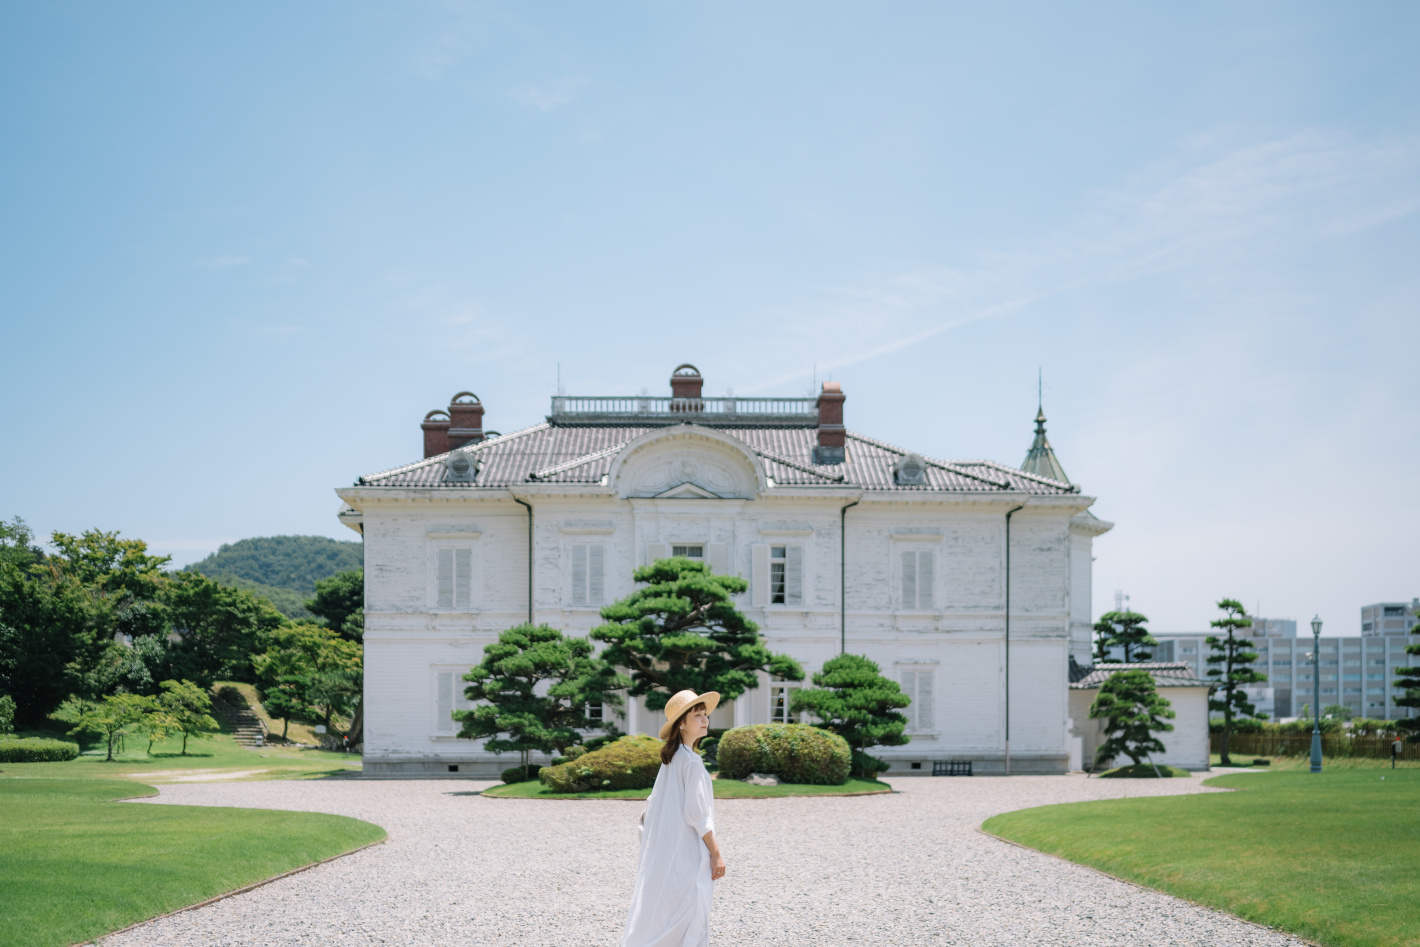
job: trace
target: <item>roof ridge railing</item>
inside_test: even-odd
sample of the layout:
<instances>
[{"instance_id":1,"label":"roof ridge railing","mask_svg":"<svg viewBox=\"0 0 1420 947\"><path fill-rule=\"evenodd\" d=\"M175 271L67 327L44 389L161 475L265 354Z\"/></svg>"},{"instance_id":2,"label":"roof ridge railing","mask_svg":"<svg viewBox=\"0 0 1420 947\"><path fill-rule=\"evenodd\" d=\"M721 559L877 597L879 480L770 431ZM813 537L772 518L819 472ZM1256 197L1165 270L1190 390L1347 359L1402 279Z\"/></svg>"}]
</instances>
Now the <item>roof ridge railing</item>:
<instances>
[{"instance_id":1,"label":"roof ridge railing","mask_svg":"<svg viewBox=\"0 0 1420 947\"><path fill-rule=\"evenodd\" d=\"M550 421L566 423L699 423L753 426L774 425L816 426L818 421L817 399L810 397L741 397L737 396L686 398L643 395L621 396L579 396L557 395L551 401Z\"/></svg>"}]
</instances>

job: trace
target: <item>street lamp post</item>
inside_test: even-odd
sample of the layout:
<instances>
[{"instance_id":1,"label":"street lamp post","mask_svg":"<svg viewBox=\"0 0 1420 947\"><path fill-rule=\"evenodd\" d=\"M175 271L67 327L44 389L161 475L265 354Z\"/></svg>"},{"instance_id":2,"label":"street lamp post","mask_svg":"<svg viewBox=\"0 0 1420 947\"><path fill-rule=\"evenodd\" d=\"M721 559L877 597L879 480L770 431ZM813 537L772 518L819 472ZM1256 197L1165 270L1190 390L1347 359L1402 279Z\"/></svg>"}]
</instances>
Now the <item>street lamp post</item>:
<instances>
[{"instance_id":1,"label":"street lamp post","mask_svg":"<svg viewBox=\"0 0 1420 947\"><path fill-rule=\"evenodd\" d=\"M1312 734L1310 764L1310 772L1319 774L1322 770L1322 752L1321 733L1319 723L1319 714L1320 706L1319 702L1320 634L1322 623L1318 615L1311 620L1311 626L1314 637L1313 663L1314 667L1314 698L1313 702L1314 720L1314 726Z\"/></svg>"}]
</instances>

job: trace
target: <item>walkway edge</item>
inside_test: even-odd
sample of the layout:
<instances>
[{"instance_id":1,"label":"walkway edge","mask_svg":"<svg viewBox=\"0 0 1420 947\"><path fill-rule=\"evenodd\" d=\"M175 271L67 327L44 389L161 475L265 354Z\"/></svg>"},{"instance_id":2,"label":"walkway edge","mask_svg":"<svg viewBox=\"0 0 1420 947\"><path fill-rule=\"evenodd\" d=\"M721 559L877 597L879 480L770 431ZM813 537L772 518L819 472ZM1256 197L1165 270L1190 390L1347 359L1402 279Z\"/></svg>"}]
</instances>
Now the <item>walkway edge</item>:
<instances>
[{"instance_id":1,"label":"walkway edge","mask_svg":"<svg viewBox=\"0 0 1420 947\"><path fill-rule=\"evenodd\" d=\"M1175 899L1202 909L1219 914L1268 932L1281 933L1311 947L1327 947L1317 942L1312 941L1290 931L1261 924L1209 905L1124 878L1103 870L1025 845L987 831L979 823L974 830L979 834L1029 852L1059 861L1077 868L1092 872L1137 889Z\"/></svg>"},{"instance_id":2,"label":"walkway edge","mask_svg":"<svg viewBox=\"0 0 1420 947\"><path fill-rule=\"evenodd\" d=\"M387 834L385 838L359 847L282 873L260 881L249 884L184 907L131 924L123 928L108 932L97 938L75 944L70 947L86 947L86 945L99 945L104 939L133 930L147 924L201 908L253 890L339 859L347 857L385 843L389 839Z\"/></svg>"}]
</instances>

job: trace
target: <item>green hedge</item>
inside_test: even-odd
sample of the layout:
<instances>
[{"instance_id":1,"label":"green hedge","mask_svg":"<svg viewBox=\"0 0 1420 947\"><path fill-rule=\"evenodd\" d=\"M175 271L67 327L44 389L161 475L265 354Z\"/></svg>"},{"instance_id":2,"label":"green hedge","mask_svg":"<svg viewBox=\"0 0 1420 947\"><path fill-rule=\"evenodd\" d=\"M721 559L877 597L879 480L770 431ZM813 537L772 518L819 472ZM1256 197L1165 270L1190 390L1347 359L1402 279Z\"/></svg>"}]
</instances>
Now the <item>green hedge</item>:
<instances>
[{"instance_id":1,"label":"green hedge","mask_svg":"<svg viewBox=\"0 0 1420 947\"><path fill-rule=\"evenodd\" d=\"M742 779L753 773L769 773L788 783L840 785L848 780L851 761L850 747L842 737L820 728L801 724L771 724L741 727L726 732L719 742L717 756L721 778Z\"/></svg>"},{"instance_id":2,"label":"green hedge","mask_svg":"<svg viewBox=\"0 0 1420 947\"><path fill-rule=\"evenodd\" d=\"M659 755L661 741L647 735L630 735L567 762L542 768L539 772L539 779L555 793L649 788L653 786L661 764Z\"/></svg>"},{"instance_id":3,"label":"green hedge","mask_svg":"<svg viewBox=\"0 0 1420 947\"><path fill-rule=\"evenodd\" d=\"M0 739L0 763L53 762L60 762L74 760L79 756L80 750L78 744L64 740L41 738L18 738L16 739Z\"/></svg>"}]
</instances>

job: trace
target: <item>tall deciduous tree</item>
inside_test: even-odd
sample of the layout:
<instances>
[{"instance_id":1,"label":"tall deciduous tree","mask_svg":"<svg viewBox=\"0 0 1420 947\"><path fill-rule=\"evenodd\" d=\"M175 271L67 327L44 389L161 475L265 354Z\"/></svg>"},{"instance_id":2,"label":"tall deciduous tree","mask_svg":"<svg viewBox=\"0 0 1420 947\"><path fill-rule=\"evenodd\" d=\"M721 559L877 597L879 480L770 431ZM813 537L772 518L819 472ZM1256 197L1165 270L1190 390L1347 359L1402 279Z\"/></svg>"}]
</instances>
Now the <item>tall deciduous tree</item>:
<instances>
[{"instance_id":1,"label":"tall deciduous tree","mask_svg":"<svg viewBox=\"0 0 1420 947\"><path fill-rule=\"evenodd\" d=\"M1124 664L1149 660L1153 650L1158 644L1145 627L1148 620L1144 614L1126 610L1106 612L1094 626L1103 641L1098 646L1101 653L1107 653L1108 649L1114 647L1122 647Z\"/></svg>"},{"instance_id":2,"label":"tall deciduous tree","mask_svg":"<svg viewBox=\"0 0 1420 947\"><path fill-rule=\"evenodd\" d=\"M527 776L531 752L558 753L582 741L584 731L595 729L614 730L600 708L619 708L623 702L619 692L631 682L605 661L595 656L589 640L569 637L546 625L523 624L504 631L496 642L485 647L483 661L464 675L466 699L482 703L471 709L454 711L452 715L461 725L459 737L486 740L485 747L493 752L516 751Z\"/></svg>"},{"instance_id":3,"label":"tall deciduous tree","mask_svg":"<svg viewBox=\"0 0 1420 947\"><path fill-rule=\"evenodd\" d=\"M772 653L760 640L757 625L735 609L731 596L745 592L749 585L741 578L713 574L707 564L682 557L659 560L634 572L635 581L646 586L600 611L605 623L592 630L589 637L606 643L602 658L631 672L631 696L644 696L648 710L660 711L673 694L685 689L719 693L724 703L757 686L759 673L765 672L784 680L803 680L802 667L789 656Z\"/></svg>"},{"instance_id":4,"label":"tall deciduous tree","mask_svg":"<svg viewBox=\"0 0 1420 947\"><path fill-rule=\"evenodd\" d=\"M347 709L358 691L362 665L362 646L344 638L329 628L312 624L297 624L282 627L269 634L269 649L251 659L267 695L263 705L272 716L281 716L287 723L283 736L292 716L300 717L317 715L328 726L333 715Z\"/></svg>"},{"instance_id":5,"label":"tall deciduous tree","mask_svg":"<svg viewBox=\"0 0 1420 947\"><path fill-rule=\"evenodd\" d=\"M363 571L358 569L339 573L316 583L314 598L304 604L306 609L325 621L326 625L349 640L360 640L363 635Z\"/></svg>"},{"instance_id":6,"label":"tall deciduous tree","mask_svg":"<svg viewBox=\"0 0 1420 947\"><path fill-rule=\"evenodd\" d=\"M1392 700L1396 706L1411 708L1420 708L1420 665L1413 665L1395 668L1396 677L1391 686L1403 689L1403 695ZM1412 717L1400 722L1400 726L1412 733L1420 733L1420 717ZM1405 650L1407 654L1420 656L1420 637L1412 643L1407 645ZM1412 636L1420 636L1420 622L1409 631Z\"/></svg>"},{"instance_id":7,"label":"tall deciduous tree","mask_svg":"<svg viewBox=\"0 0 1420 947\"><path fill-rule=\"evenodd\" d=\"M817 725L837 733L847 741L852 751L852 775L869 779L889 768L888 764L866 753L867 748L878 745L893 746L906 744L911 739L904 733L908 718L897 711L911 702L897 682L880 674L879 666L864 656L841 655L825 662L823 669L812 676L813 688L794 689L789 708L793 713L807 713L818 721Z\"/></svg>"},{"instance_id":8,"label":"tall deciduous tree","mask_svg":"<svg viewBox=\"0 0 1420 947\"><path fill-rule=\"evenodd\" d=\"M1210 647L1208 676L1212 684L1209 702L1209 711L1222 713L1220 756L1221 765L1230 765L1229 742L1240 718L1265 719L1266 714L1258 714L1255 706L1249 701L1243 687L1267 681L1267 677L1252 667L1258 656L1251 641L1239 633L1253 625L1243 606L1238 600L1224 599L1216 603L1223 616L1210 622L1210 626L1222 630L1224 634L1208 636L1205 640Z\"/></svg>"},{"instance_id":9,"label":"tall deciduous tree","mask_svg":"<svg viewBox=\"0 0 1420 947\"><path fill-rule=\"evenodd\" d=\"M167 680L161 683L162 694L157 698L157 706L169 721L169 731L182 733L182 744L181 755L186 755L186 747L189 737L204 738L219 729L218 723L211 715L211 698L207 691L190 681Z\"/></svg>"},{"instance_id":10,"label":"tall deciduous tree","mask_svg":"<svg viewBox=\"0 0 1420 947\"><path fill-rule=\"evenodd\" d=\"M107 761L112 761L115 740L122 734L139 727L147 715L158 709L154 698L141 695L122 693L107 696L101 703L86 706L80 711L75 727L68 732L72 735L86 732L102 734L107 740Z\"/></svg>"},{"instance_id":11,"label":"tall deciduous tree","mask_svg":"<svg viewBox=\"0 0 1420 947\"><path fill-rule=\"evenodd\" d=\"M181 671L178 676L208 687L215 680L252 681L252 655L265 649L270 636L287 621L269 602L250 593L222 585L197 572L176 572L163 596L173 628L182 640L173 655L174 669Z\"/></svg>"},{"instance_id":12,"label":"tall deciduous tree","mask_svg":"<svg viewBox=\"0 0 1420 947\"><path fill-rule=\"evenodd\" d=\"M1177 716L1168 701L1159 695L1153 679L1148 671L1140 669L1117 672L1105 681L1090 710L1090 718L1104 720L1103 731L1107 738L1096 750L1095 768L1121 756L1128 756L1136 766L1152 753L1162 753L1166 748L1154 734L1171 731L1174 727L1166 721Z\"/></svg>"}]
</instances>

